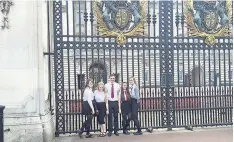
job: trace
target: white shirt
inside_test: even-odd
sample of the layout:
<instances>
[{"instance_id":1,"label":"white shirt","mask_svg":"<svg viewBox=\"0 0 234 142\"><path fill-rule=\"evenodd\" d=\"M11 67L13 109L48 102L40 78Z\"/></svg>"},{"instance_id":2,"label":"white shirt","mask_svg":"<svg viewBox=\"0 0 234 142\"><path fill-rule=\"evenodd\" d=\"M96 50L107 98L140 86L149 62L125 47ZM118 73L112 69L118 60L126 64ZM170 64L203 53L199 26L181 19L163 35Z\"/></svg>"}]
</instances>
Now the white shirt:
<instances>
[{"instance_id":1,"label":"white shirt","mask_svg":"<svg viewBox=\"0 0 234 142\"><path fill-rule=\"evenodd\" d=\"M135 84L131 86L130 86L129 90L130 92L131 98L134 98L138 100L140 99L139 93L139 89Z\"/></svg>"},{"instance_id":2,"label":"white shirt","mask_svg":"<svg viewBox=\"0 0 234 142\"><path fill-rule=\"evenodd\" d=\"M120 85L118 83L114 82L113 86L114 84L114 98L111 98L111 94L112 84L110 83L105 84L105 88L107 89L107 96L109 101L118 101L120 98Z\"/></svg>"},{"instance_id":3,"label":"white shirt","mask_svg":"<svg viewBox=\"0 0 234 142\"><path fill-rule=\"evenodd\" d=\"M102 90L101 92L97 90L94 91L95 97L96 102L105 102L105 94Z\"/></svg>"},{"instance_id":4,"label":"white shirt","mask_svg":"<svg viewBox=\"0 0 234 142\"><path fill-rule=\"evenodd\" d=\"M91 105L93 100L94 100L94 92L93 94L92 89L88 88L87 87L84 91L83 97L83 101L88 101L89 105Z\"/></svg>"}]
</instances>

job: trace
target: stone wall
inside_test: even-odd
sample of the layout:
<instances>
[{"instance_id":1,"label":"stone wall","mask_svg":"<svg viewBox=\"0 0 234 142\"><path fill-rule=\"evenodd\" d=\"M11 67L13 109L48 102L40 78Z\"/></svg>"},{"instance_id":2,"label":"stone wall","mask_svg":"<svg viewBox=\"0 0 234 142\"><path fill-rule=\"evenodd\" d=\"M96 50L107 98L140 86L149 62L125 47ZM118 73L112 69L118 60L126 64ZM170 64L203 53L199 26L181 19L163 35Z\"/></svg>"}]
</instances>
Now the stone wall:
<instances>
[{"instance_id":1,"label":"stone wall","mask_svg":"<svg viewBox=\"0 0 234 142\"><path fill-rule=\"evenodd\" d=\"M4 129L8 129L9 131L4 132L5 138L4 136L5 142L51 142L54 136L54 119L55 115L51 115L49 110L48 95L48 57L43 55L43 52L47 52L47 3L44 1L13 1L14 3L9 12L9 19L10 29L0 30L0 95L0 105L6 106L4 113ZM2 17L0 15L0 21L2 21Z\"/></svg>"}]
</instances>

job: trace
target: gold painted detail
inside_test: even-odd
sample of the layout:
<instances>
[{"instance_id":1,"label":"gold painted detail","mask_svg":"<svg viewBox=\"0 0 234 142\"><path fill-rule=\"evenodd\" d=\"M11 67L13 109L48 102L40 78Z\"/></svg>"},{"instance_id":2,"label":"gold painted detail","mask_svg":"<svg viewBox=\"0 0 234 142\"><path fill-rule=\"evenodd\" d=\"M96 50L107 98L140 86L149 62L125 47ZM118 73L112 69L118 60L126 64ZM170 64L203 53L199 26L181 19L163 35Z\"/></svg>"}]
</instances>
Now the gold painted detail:
<instances>
[{"instance_id":1,"label":"gold painted detail","mask_svg":"<svg viewBox=\"0 0 234 142\"><path fill-rule=\"evenodd\" d=\"M117 44L121 45L125 45L128 37L143 36L144 36L144 28L146 20L146 11L145 13L146 7L146 1L141 0L143 1L140 2L140 14L141 18L140 22L131 29L129 30L122 30L118 28L115 28L111 30L109 29L108 28L103 20L102 12L99 7L101 5L100 2L96 1L95 2L94 6L94 10L97 20L98 26L97 24L99 35L105 37L112 37L116 38L116 40ZM120 25L126 25L127 23L128 17L131 16L131 15L123 10L117 12L115 22ZM122 14L124 15L121 15Z\"/></svg>"},{"instance_id":2,"label":"gold painted detail","mask_svg":"<svg viewBox=\"0 0 234 142\"><path fill-rule=\"evenodd\" d=\"M185 21L189 30L188 31L191 36L195 36L204 37L205 39L205 43L212 46L214 45L216 41L216 37L227 36L228 36L231 31L229 30L228 26L232 20L232 5L231 0L227 0L226 2L226 6L228 21L226 24L221 26L217 28L218 23L215 23L220 19L214 14L218 14L215 12L211 12L205 15L205 20L206 20L204 24L207 26L210 26L210 29L208 28L206 28L210 30L213 28L215 28L214 32L208 32L205 30L202 31L202 30L198 28L194 22L194 1L192 0L188 0L186 1L185 2Z\"/></svg>"}]
</instances>

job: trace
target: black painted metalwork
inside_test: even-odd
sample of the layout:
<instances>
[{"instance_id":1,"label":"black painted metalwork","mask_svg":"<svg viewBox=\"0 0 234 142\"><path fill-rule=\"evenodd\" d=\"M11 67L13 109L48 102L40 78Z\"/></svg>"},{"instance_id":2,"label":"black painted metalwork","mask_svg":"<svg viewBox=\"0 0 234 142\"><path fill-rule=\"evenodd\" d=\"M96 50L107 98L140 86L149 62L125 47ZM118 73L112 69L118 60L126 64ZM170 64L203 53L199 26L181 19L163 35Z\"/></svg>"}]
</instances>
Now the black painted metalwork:
<instances>
[{"instance_id":1,"label":"black painted metalwork","mask_svg":"<svg viewBox=\"0 0 234 142\"><path fill-rule=\"evenodd\" d=\"M232 125L233 94L232 63L232 54L233 48L231 36L219 36L215 37L215 44L211 45L214 41L206 37L192 36L186 22L187 18L186 7L185 1L160 1L146 0L144 36L128 36L126 40L126 44L118 44L115 37L105 37L101 36L94 7L96 3L93 1L53 1L54 52L54 74L56 110L56 135L67 133L76 133L85 117L81 115L82 105L82 93L84 89L85 80L89 78L94 78L96 83L101 81L108 82L108 77L110 73L116 73L117 82L121 83L128 80L129 76L135 76L139 86L141 99L139 113L139 119L143 130L149 127L156 128L166 128L171 131L173 128L193 126L193 127L206 126ZM95 118L91 129L96 132L99 128ZM126 24L126 19L120 19L119 24ZM133 18L127 22L138 22ZM231 22L228 29L232 30L232 24ZM119 13L123 13L126 11L122 9ZM120 119L119 126L121 126L121 114ZM135 128L131 123L131 129ZM52 55L50 52L45 55Z\"/></svg>"}]
</instances>

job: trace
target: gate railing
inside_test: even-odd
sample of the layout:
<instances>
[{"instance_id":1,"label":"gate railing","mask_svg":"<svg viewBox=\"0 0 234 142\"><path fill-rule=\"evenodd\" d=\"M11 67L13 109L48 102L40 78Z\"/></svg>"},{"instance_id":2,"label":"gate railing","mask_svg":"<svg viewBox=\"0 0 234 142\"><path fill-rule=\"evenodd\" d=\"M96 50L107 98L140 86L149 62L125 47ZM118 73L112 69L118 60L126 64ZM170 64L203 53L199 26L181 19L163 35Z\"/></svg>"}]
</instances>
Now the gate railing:
<instances>
[{"instance_id":1,"label":"gate railing","mask_svg":"<svg viewBox=\"0 0 234 142\"><path fill-rule=\"evenodd\" d=\"M182 127L188 125L199 126L232 125L233 96L232 63L232 33L228 32L226 36L213 37L213 36L206 37L192 36L191 31L186 21L189 17L185 10L186 3L192 1L158 1L152 0L146 1L146 18L144 28L144 36L132 36L126 37L126 44L120 45L116 43L116 37L103 37L98 29L98 20L93 9L94 1L63 1L55 0L53 4L54 49L54 74L56 113L56 136L63 133L74 133L80 128L85 117L80 114L81 110L82 94L78 83L82 83L86 80L79 80L78 77L88 79L90 72L102 66L102 70L107 74L103 75L106 81L109 74L113 72L120 74L119 81L122 82L131 76L135 76L139 85L141 99L139 113L139 118L142 128L146 128L150 126L157 128L168 128L168 130L177 127ZM96 131L98 126L95 119L92 126L92 130ZM232 30L232 21L227 25L228 30ZM121 126L121 114L119 116L119 126ZM229 4L228 13L232 11ZM189 12L196 10L190 7ZM215 41L214 45L210 44ZM95 62L95 66L91 63Z\"/></svg>"}]
</instances>

